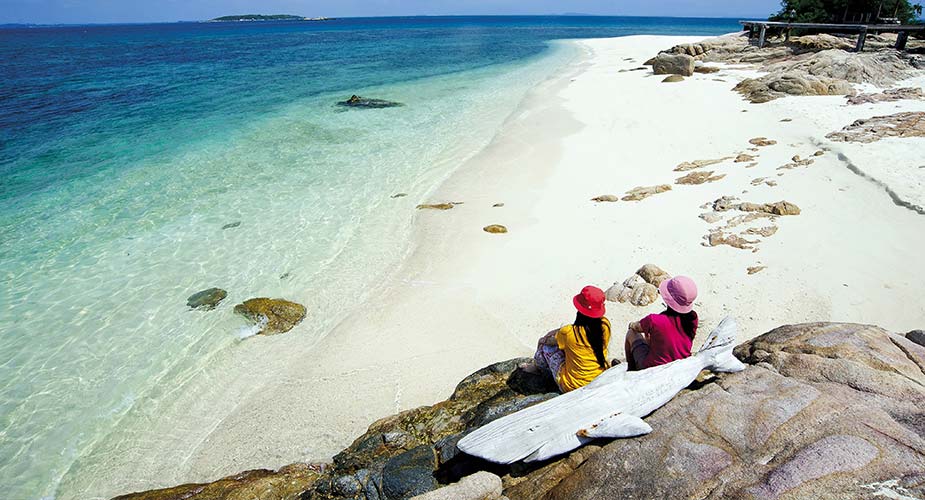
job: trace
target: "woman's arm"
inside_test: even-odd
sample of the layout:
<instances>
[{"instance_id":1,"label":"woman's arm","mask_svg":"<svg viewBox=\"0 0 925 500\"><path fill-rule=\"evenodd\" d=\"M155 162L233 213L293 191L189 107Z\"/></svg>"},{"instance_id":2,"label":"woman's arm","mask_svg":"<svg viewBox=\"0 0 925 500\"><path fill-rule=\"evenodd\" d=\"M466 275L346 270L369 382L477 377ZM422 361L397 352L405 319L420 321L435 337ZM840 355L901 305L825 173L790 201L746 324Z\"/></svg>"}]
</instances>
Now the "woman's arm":
<instances>
[{"instance_id":1,"label":"woman's arm","mask_svg":"<svg viewBox=\"0 0 925 500\"><path fill-rule=\"evenodd\" d=\"M549 332L540 339L539 344L541 345L554 346L558 346L556 335L559 331L559 329L554 329Z\"/></svg>"}]
</instances>

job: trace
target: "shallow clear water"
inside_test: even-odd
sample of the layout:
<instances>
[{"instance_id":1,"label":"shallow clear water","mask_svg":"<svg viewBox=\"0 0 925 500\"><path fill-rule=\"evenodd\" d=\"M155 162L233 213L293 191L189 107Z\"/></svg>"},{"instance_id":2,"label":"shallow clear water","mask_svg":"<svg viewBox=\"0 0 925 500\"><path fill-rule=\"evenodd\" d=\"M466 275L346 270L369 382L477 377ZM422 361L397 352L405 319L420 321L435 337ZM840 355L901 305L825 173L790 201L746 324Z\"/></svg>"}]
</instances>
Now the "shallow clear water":
<instances>
[{"instance_id":1,"label":"shallow clear water","mask_svg":"<svg viewBox=\"0 0 925 500\"><path fill-rule=\"evenodd\" d=\"M138 427L139 402L167 407L191 378L207 376L220 387L223 375L203 369L227 350L248 349L261 339L243 339L247 323L232 313L233 305L253 296L285 297L308 306L309 318L277 343L313 343L362 299L371 282L401 261L414 208L440 180L485 145L526 92L575 55L549 40L651 33L705 35L735 31L735 20L552 17L351 19L322 23L181 24L0 29L0 481L8 499L52 497L75 463L95 460L99 444L125 427ZM226 289L230 296L213 312L189 311L184 302L191 293L214 286ZM403 102L405 107L355 111L333 105L353 93Z\"/></svg>"}]
</instances>

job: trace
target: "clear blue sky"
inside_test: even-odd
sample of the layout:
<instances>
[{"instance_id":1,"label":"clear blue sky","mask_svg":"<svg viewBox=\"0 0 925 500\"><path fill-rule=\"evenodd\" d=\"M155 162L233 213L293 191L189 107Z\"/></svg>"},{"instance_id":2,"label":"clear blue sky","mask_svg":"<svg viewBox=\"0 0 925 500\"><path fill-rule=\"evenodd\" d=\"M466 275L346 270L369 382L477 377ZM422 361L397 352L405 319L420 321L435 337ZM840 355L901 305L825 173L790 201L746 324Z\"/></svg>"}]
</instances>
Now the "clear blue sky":
<instances>
[{"instance_id":1,"label":"clear blue sky","mask_svg":"<svg viewBox=\"0 0 925 500\"><path fill-rule=\"evenodd\" d=\"M208 19L224 15L248 13L340 17L416 15L477 15L583 13L605 15L632 15L718 17L765 17L779 8L779 0L143 0L0 0L0 23L86 23L147 22Z\"/></svg>"}]
</instances>

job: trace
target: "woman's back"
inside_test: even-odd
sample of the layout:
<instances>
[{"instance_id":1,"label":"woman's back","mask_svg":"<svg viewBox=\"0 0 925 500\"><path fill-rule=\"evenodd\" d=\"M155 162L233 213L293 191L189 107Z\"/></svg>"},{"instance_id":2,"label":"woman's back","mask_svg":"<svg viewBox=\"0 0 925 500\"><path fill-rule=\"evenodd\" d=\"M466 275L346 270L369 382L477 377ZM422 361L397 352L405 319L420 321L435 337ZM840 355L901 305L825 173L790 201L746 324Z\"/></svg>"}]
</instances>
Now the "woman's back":
<instances>
[{"instance_id":1,"label":"woman's back","mask_svg":"<svg viewBox=\"0 0 925 500\"><path fill-rule=\"evenodd\" d=\"M582 387L589 383L607 368L606 363L602 366L588 337L588 333L584 327L572 325L566 325L561 328L556 335L557 346L565 353L565 362L559 375L558 383L561 389L566 392ZM607 347L610 341L611 329L610 322L605 318L600 318L603 332L603 359L606 360L608 356Z\"/></svg>"},{"instance_id":2,"label":"woman's back","mask_svg":"<svg viewBox=\"0 0 925 500\"><path fill-rule=\"evenodd\" d=\"M648 354L638 368L643 369L669 363L676 360L686 358L691 355L693 336L695 335L698 323L696 312L691 312L686 315L677 314L670 310L659 314L652 314L640 320L640 325L643 331L648 334ZM684 321L691 323L685 328Z\"/></svg>"}]
</instances>

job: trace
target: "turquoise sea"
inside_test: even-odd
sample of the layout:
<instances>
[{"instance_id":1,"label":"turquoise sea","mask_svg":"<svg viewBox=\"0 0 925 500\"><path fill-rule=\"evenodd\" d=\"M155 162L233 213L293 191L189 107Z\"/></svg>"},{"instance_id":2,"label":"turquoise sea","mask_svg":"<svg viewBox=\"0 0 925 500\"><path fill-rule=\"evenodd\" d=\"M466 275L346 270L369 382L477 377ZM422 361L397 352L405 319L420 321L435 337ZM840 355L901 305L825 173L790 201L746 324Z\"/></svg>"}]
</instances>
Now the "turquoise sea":
<instances>
[{"instance_id":1,"label":"turquoise sea","mask_svg":"<svg viewBox=\"0 0 925 500\"><path fill-rule=\"evenodd\" d=\"M527 91L578 55L574 47L554 40L645 34L714 35L738 30L735 19L568 17L425 17L349 19L321 22L198 23L0 28L0 484L6 499L83 498L95 492L61 491L92 464L105 459L106 444L142 430L146 418L170 419L171 403L192 380L221 387L227 374L207 368L231 350L254 350L254 356L266 355L244 320L231 312L234 304L255 296L283 297L302 303L310 310L305 321L285 337L273 337L281 345L314 343L363 300L374 283L395 267L406 253L414 209L443 178L487 144ZM194 292L215 286L228 290L229 296L214 312L189 311L185 299ZM363 110L334 106L352 94L403 102L403 107ZM253 374L254 385L266 382Z\"/></svg>"}]
</instances>

